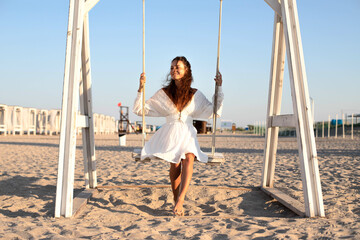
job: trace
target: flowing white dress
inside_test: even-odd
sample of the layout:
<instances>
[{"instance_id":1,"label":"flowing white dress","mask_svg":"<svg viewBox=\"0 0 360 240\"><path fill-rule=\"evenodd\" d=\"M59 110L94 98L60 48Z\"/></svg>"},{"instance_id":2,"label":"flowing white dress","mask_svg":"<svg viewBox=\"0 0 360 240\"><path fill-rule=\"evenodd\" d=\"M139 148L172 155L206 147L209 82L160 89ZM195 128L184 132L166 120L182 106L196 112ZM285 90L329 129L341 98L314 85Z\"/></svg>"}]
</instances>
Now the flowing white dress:
<instances>
[{"instance_id":1,"label":"flowing white dress","mask_svg":"<svg viewBox=\"0 0 360 240\"><path fill-rule=\"evenodd\" d=\"M181 159L185 159L185 154L192 153L196 156L197 160L204 163L208 162L208 156L201 151L196 135L197 135L197 131L193 124L193 119L196 118L201 119L212 118L213 110L213 103L209 102L205 96L198 90L197 90L188 104L180 113L175 105L162 88L160 89L145 103L145 115L153 117L166 117L166 123L158 130L155 133L150 140L146 142L141 152L141 160L154 156L172 163L179 163ZM133 112L141 117L142 113L141 92L138 93L134 104ZM217 115L220 117L222 110L224 96L221 87L218 88Z\"/></svg>"}]
</instances>

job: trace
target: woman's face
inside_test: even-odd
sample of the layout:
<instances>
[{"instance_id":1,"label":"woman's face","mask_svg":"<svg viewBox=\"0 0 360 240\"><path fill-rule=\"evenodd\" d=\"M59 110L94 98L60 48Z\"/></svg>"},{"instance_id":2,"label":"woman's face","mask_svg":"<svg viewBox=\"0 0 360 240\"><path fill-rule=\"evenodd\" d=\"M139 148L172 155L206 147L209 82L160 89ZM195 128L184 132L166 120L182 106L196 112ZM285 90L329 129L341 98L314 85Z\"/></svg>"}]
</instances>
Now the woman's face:
<instances>
[{"instance_id":1,"label":"woman's face","mask_svg":"<svg viewBox=\"0 0 360 240\"><path fill-rule=\"evenodd\" d=\"M186 72L186 68L183 62L181 61L174 61L171 63L171 67L170 74L173 80L179 80L183 78Z\"/></svg>"}]
</instances>

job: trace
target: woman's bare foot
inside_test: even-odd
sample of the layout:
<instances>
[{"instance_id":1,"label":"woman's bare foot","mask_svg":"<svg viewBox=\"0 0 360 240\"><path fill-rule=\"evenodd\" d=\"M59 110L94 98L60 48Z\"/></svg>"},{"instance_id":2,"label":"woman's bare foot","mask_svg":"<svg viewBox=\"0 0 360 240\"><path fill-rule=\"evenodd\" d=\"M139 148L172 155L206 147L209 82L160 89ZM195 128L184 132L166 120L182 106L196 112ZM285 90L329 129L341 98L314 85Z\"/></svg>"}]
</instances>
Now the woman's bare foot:
<instances>
[{"instance_id":1,"label":"woman's bare foot","mask_svg":"<svg viewBox=\"0 0 360 240\"><path fill-rule=\"evenodd\" d=\"M174 215L177 216L184 216L184 211L183 206L184 200L177 199L179 200L177 201L173 210Z\"/></svg>"}]
</instances>

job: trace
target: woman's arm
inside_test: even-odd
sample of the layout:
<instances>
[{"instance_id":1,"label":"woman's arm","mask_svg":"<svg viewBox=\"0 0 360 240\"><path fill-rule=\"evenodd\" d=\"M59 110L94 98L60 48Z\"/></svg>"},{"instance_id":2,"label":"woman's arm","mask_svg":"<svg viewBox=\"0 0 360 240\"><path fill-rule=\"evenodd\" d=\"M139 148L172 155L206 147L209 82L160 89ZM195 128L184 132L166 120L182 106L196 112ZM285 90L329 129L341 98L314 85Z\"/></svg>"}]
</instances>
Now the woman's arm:
<instances>
[{"instance_id":1,"label":"woman's arm","mask_svg":"<svg viewBox=\"0 0 360 240\"><path fill-rule=\"evenodd\" d=\"M148 116L155 117L159 117L166 116L166 114L163 107L161 99L161 93L161 89L155 93L150 99L145 102L145 115ZM145 85L146 80L146 76L143 72L140 76L139 88L137 94L137 96L134 103L133 110L134 113L139 116L142 116L142 90Z\"/></svg>"},{"instance_id":2,"label":"woman's arm","mask_svg":"<svg viewBox=\"0 0 360 240\"><path fill-rule=\"evenodd\" d=\"M201 92L199 92L197 100L197 102L195 102L195 110L193 116L195 118L212 118L213 114L214 99L215 97L214 95L211 103ZM217 117L220 117L222 112L224 95L222 91L222 76L220 72L218 72L214 79L218 88L217 105L217 112L216 110Z\"/></svg>"}]
</instances>

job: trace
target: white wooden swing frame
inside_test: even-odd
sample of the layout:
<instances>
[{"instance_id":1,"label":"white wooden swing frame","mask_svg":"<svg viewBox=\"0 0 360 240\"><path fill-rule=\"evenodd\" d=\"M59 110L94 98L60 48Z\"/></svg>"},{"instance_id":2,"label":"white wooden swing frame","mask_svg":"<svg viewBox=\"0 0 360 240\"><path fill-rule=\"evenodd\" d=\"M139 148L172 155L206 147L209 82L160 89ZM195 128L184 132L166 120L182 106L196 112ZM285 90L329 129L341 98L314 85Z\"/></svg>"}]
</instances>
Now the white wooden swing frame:
<instances>
[{"instance_id":1,"label":"white wooden swing frame","mask_svg":"<svg viewBox=\"0 0 360 240\"><path fill-rule=\"evenodd\" d=\"M299 25L296 4L296 0L264 0L275 12L271 70L266 125L265 145L261 187L263 191L272 196L300 215L311 217L325 217L322 195L311 111ZM88 12L96 5L99 0L70 0L67 41L63 93L61 129L59 150L58 174L55 207L55 217L72 217L96 190L97 184L93 121L92 106L89 34ZM278 131L281 126L296 126L300 166L305 206L274 188L274 178L277 146L278 140ZM76 131L78 127L82 128L85 181L85 190L74 199L73 193L76 141ZM288 115L280 115L285 58L285 49L288 50L287 57L289 69L294 114ZM80 115L76 114L80 98Z\"/></svg>"}]
</instances>

